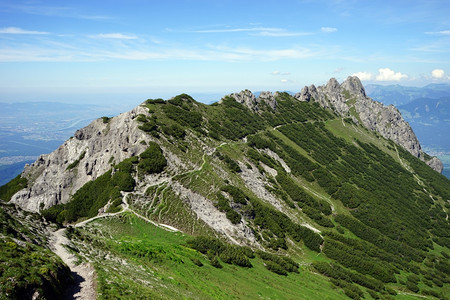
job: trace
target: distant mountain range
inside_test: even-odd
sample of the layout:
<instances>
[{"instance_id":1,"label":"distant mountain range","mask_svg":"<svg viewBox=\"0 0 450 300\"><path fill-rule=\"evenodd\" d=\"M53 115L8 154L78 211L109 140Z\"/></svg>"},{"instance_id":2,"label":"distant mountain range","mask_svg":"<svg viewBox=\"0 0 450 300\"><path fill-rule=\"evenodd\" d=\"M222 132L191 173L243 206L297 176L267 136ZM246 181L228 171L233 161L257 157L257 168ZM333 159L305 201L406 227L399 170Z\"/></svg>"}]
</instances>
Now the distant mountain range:
<instances>
[{"instance_id":1,"label":"distant mountain range","mask_svg":"<svg viewBox=\"0 0 450 300\"><path fill-rule=\"evenodd\" d=\"M385 86L381 85L369 84L365 86L366 94L375 100L382 102L387 105L392 104L398 107L399 106L409 103L417 99L426 98L437 99L445 97L450 97L450 84L430 84L423 87L410 87L398 85L391 85Z\"/></svg>"}]
</instances>

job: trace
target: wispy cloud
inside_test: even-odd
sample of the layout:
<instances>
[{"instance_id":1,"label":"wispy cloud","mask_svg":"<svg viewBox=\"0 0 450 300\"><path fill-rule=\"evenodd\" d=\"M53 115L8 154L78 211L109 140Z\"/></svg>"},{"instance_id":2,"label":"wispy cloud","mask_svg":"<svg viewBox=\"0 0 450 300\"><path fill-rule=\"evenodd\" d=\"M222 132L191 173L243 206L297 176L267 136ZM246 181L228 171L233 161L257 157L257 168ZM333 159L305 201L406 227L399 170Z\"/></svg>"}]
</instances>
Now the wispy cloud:
<instances>
[{"instance_id":1,"label":"wispy cloud","mask_svg":"<svg viewBox=\"0 0 450 300\"><path fill-rule=\"evenodd\" d=\"M84 19L95 20L107 20L112 18L110 16L89 14L84 12L81 12L77 9L73 7L69 6L54 6L38 4L39 5L29 4L18 4L7 5L7 4L2 6L6 8L6 9L32 15L51 16L64 17Z\"/></svg>"},{"instance_id":2,"label":"wispy cloud","mask_svg":"<svg viewBox=\"0 0 450 300\"><path fill-rule=\"evenodd\" d=\"M277 49L269 49L265 50L249 48L232 48L220 47L216 48L226 53L232 54L240 60L251 60L272 61L286 59L302 59L309 58L313 56L317 55L317 53L310 50L311 49L299 47L295 48Z\"/></svg>"},{"instance_id":3,"label":"wispy cloud","mask_svg":"<svg viewBox=\"0 0 450 300\"><path fill-rule=\"evenodd\" d=\"M279 31L262 31L256 34L257 35L261 36L274 37L284 37L303 36L311 35L314 33L308 32L297 32Z\"/></svg>"},{"instance_id":4,"label":"wispy cloud","mask_svg":"<svg viewBox=\"0 0 450 300\"><path fill-rule=\"evenodd\" d=\"M442 37L437 40L429 43L426 43L410 49L410 50L420 52L428 52L433 53L431 52L440 53L448 53L450 50L450 40L446 37Z\"/></svg>"},{"instance_id":5,"label":"wispy cloud","mask_svg":"<svg viewBox=\"0 0 450 300\"><path fill-rule=\"evenodd\" d=\"M189 32L196 33L233 33L246 32L252 35L271 37L284 37L303 36L310 35L314 33L308 32L293 32L282 28L270 27L251 27L247 28L220 28L216 29L198 30L194 30Z\"/></svg>"},{"instance_id":6,"label":"wispy cloud","mask_svg":"<svg viewBox=\"0 0 450 300\"><path fill-rule=\"evenodd\" d=\"M217 29L197 30L193 30L189 32L198 33L224 33L243 32L258 32L256 31L265 32L275 32L283 30L279 28L258 27L252 27L248 28L227 28Z\"/></svg>"},{"instance_id":7,"label":"wispy cloud","mask_svg":"<svg viewBox=\"0 0 450 300\"><path fill-rule=\"evenodd\" d=\"M129 40L133 40L138 38L134 35L130 35L119 33L107 33L105 34L100 34L92 35L88 36L91 38L110 39L116 39Z\"/></svg>"},{"instance_id":8,"label":"wispy cloud","mask_svg":"<svg viewBox=\"0 0 450 300\"><path fill-rule=\"evenodd\" d=\"M271 71L271 75L291 75L291 73L289 72L281 72L277 70L272 72Z\"/></svg>"},{"instance_id":9,"label":"wispy cloud","mask_svg":"<svg viewBox=\"0 0 450 300\"><path fill-rule=\"evenodd\" d=\"M145 61L154 60L180 60L203 61L225 61L229 62L250 61L272 61L290 59L305 59L315 56L319 52L304 48L293 48L275 49L233 48L221 46L209 46L205 48L183 48L159 47L141 47L122 45L118 48L110 49L106 49L102 43L87 43L80 40L80 44L75 47L68 47L63 44L58 47L58 43L53 43L31 46L26 44L19 46L15 45L13 46L0 48L0 62L64 61L94 61L117 60L141 60ZM280 71L280 75L289 75Z\"/></svg>"},{"instance_id":10,"label":"wispy cloud","mask_svg":"<svg viewBox=\"0 0 450 300\"><path fill-rule=\"evenodd\" d=\"M18 34L37 35L43 35L50 34L47 32L30 30L27 30L15 27L7 27L5 28L1 28L0 30L0 34Z\"/></svg>"},{"instance_id":11,"label":"wispy cloud","mask_svg":"<svg viewBox=\"0 0 450 300\"><path fill-rule=\"evenodd\" d=\"M425 32L425 34L434 35L450 35L450 30L443 30L441 31L429 32Z\"/></svg>"},{"instance_id":12,"label":"wispy cloud","mask_svg":"<svg viewBox=\"0 0 450 300\"><path fill-rule=\"evenodd\" d=\"M321 31L325 33L332 33L337 31L337 28L329 27L321 27Z\"/></svg>"}]
</instances>

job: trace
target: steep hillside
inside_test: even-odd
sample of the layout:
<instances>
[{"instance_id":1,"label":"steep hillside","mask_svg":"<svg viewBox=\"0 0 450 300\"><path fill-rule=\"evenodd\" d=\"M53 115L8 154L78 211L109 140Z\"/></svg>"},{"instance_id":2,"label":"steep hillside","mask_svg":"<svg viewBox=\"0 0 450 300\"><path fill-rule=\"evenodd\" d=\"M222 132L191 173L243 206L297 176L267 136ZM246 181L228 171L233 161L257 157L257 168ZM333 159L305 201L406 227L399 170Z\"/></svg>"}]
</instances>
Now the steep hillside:
<instances>
[{"instance_id":1,"label":"steep hillside","mask_svg":"<svg viewBox=\"0 0 450 300\"><path fill-rule=\"evenodd\" d=\"M63 297L66 289L71 283L73 279L70 270L61 260L61 259L50 250L47 244L50 235L49 224L45 222L42 217L36 214L25 212L18 208L1 202L0 209L0 299L55 299Z\"/></svg>"},{"instance_id":2,"label":"steep hillside","mask_svg":"<svg viewBox=\"0 0 450 300\"><path fill-rule=\"evenodd\" d=\"M203 105L184 93L169 100L150 99L130 112L111 119L103 118L76 132L75 136L50 155L41 157L17 178L0 189L0 197L27 209L41 213L46 219L61 224L78 223L66 230L78 257L94 264L98 277L98 297L103 298L269 298L312 299L333 298L413 298L421 296L445 298L450 292L450 240L448 216L450 193L450 181L420 160L432 160L422 150L412 130L393 106L387 107L368 98L358 79L351 77L340 85L333 79L324 87L307 87L293 97L286 93L262 93L257 97L247 90L224 97L219 103ZM432 166L439 170L439 162L434 158Z\"/></svg>"}]
</instances>

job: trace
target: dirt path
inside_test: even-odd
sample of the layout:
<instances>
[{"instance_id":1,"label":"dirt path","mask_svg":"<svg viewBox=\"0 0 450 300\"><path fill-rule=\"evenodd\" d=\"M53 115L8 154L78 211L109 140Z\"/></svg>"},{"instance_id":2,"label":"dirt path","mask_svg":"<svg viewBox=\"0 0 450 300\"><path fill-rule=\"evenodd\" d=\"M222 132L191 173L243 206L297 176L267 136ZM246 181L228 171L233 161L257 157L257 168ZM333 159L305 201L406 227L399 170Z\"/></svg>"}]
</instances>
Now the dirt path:
<instances>
[{"instance_id":1,"label":"dirt path","mask_svg":"<svg viewBox=\"0 0 450 300\"><path fill-rule=\"evenodd\" d=\"M67 250L63 245L69 245L70 242L65 235L66 228L62 228L54 232L50 242L50 246L53 250L71 270L74 280L74 284L67 289L64 299L88 299L86 300L96 299L95 274L94 268L88 263L77 265L75 265L76 257Z\"/></svg>"}]
</instances>

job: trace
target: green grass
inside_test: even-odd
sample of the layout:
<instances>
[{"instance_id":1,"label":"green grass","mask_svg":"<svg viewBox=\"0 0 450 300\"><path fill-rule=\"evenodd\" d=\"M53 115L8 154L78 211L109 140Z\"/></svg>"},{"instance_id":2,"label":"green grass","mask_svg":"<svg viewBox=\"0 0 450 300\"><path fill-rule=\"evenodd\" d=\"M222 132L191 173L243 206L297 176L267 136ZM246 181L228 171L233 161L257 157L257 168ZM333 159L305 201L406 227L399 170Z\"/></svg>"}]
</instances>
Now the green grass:
<instances>
[{"instance_id":1,"label":"green grass","mask_svg":"<svg viewBox=\"0 0 450 300\"><path fill-rule=\"evenodd\" d=\"M223 268L218 269L212 266L206 257L198 252L187 247L186 243L190 236L179 232L170 232L148 223L132 214L128 213L111 218L99 219L91 223L84 229L78 229L71 238L94 263L98 276L98 291L99 299L121 298L126 299L253 299L349 299L342 290L332 285L327 278L316 273L309 264L314 261L332 261L325 256L302 247L302 254L288 253L300 264L299 273L290 273L286 276L278 275L267 270L259 257L251 259L252 268L245 268L221 262ZM419 296L397 286L393 285L400 292L394 299L418 299ZM199 266L194 263L198 259L204 266ZM366 291L365 298L371 299ZM85 241L91 241L88 246Z\"/></svg>"},{"instance_id":2,"label":"green grass","mask_svg":"<svg viewBox=\"0 0 450 300\"><path fill-rule=\"evenodd\" d=\"M110 256L121 258L105 261L102 256L92 253L90 258L94 260L98 275L99 293L101 299L121 297L126 298L145 298L152 297L164 299L181 299L185 298L202 299L252 299L256 298L269 299L347 299L341 290L333 288L326 278L311 271L309 266L301 266L299 274L291 273L287 276L278 275L269 271L265 268L261 259L257 258L251 259L253 268L244 268L222 263L223 269L213 268L205 256L185 246L186 240L190 237L181 233L169 232L154 226L128 213L120 218L102 219L96 220L85 230L81 230L80 238L97 240L96 246L101 248L100 254L104 251L110 252ZM124 248L135 248L150 252L159 253L152 259L144 256L140 257ZM195 265L191 258L199 259L203 263L202 267Z\"/></svg>"}]
</instances>

